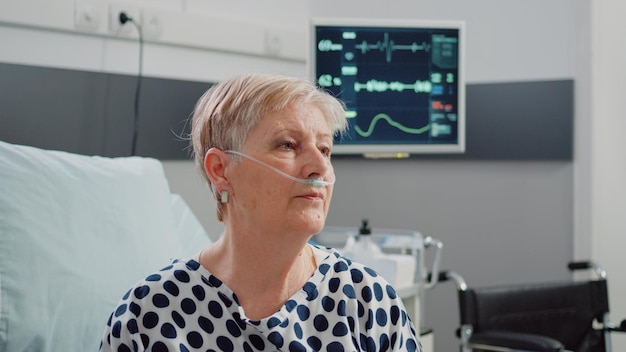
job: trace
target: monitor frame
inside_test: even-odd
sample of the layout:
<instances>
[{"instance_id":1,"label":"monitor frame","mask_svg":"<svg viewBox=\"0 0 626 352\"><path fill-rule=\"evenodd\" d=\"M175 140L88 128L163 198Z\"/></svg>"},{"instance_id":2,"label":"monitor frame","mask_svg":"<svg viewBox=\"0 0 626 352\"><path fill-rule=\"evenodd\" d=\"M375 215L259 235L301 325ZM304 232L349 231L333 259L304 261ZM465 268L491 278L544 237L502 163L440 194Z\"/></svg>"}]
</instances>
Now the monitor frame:
<instances>
[{"instance_id":1,"label":"monitor frame","mask_svg":"<svg viewBox=\"0 0 626 352\"><path fill-rule=\"evenodd\" d=\"M388 143L353 143L345 144L340 141L336 142L333 148L333 154L340 155L360 155L376 158L400 158L407 157L413 154L456 154L465 152L466 125L465 98L466 91L465 86L465 22L448 20L418 20L347 18L318 17L309 19L309 38L307 48L307 76L318 85L317 60L318 44L317 29L324 27L338 27L353 28L357 30L382 30L389 29L413 31L442 30L452 30L458 32L457 52L457 65L456 90L457 96L456 121L457 135L456 141L448 143L429 143L420 141L394 144Z\"/></svg>"}]
</instances>

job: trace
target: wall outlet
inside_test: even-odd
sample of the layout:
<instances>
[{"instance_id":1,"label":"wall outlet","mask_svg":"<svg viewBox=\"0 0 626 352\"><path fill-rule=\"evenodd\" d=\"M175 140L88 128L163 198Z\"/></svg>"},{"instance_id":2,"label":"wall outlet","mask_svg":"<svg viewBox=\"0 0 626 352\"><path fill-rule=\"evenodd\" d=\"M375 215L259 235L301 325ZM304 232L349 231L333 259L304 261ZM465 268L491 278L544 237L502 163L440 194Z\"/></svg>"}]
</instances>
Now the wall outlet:
<instances>
[{"instance_id":1,"label":"wall outlet","mask_svg":"<svg viewBox=\"0 0 626 352\"><path fill-rule=\"evenodd\" d=\"M161 35L163 31L163 21L161 17L162 12L155 10L145 8L141 10L141 22L142 32L145 39L151 40L158 39Z\"/></svg>"},{"instance_id":2,"label":"wall outlet","mask_svg":"<svg viewBox=\"0 0 626 352\"><path fill-rule=\"evenodd\" d=\"M138 6L124 3L110 3L109 8L109 30L111 34L118 35L123 35L127 36L131 34L136 32L135 26L128 20L124 25L120 21L120 14L124 13L130 18L138 24L140 24L140 10Z\"/></svg>"},{"instance_id":3,"label":"wall outlet","mask_svg":"<svg viewBox=\"0 0 626 352\"><path fill-rule=\"evenodd\" d=\"M264 51L266 55L271 56L278 56L281 52L283 44L281 34L278 30L270 29L265 30L265 36Z\"/></svg>"},{"instance_id":4,"label":"wall outlet","mask_svg":"<svg viewBox=\"0 0 626 352\"><path fill-rule=\"evenodd\" d=\"M101 8L94 3L86 1L75 1L74 21L74 25L76 29L84 30L89 31L96 31L100 28L101 19L104 15Z\"/></svg>"}]
</instances>

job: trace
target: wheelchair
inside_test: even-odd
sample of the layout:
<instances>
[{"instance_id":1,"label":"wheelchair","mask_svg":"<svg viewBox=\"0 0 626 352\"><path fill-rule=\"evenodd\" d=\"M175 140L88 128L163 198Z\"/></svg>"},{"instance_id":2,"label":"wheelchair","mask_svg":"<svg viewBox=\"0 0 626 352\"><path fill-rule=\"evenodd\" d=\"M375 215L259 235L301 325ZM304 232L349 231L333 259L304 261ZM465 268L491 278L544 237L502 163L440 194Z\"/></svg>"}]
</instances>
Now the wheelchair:
<instances>
[{"instance_id":1,"label":"wheelchair","mask_svg":"<svg viewBox=\"0 0 626 352\"><path fill-rule=\"evenodd\" d=\"M626 319L619 325L613 325L609 319L609 305L606 272L592 262L569 262L568 267L571 271L592 269L595 273L592 279L541 283L519 284L470 288L459 274L453 271L442 271L439 275L439 282L454 281L458 292L460 323L457 335L461 342L460 348L461 352L480 351L589 352L611 352L610 333L615 332L626 332Z\"/></svg>"}]
</instances>

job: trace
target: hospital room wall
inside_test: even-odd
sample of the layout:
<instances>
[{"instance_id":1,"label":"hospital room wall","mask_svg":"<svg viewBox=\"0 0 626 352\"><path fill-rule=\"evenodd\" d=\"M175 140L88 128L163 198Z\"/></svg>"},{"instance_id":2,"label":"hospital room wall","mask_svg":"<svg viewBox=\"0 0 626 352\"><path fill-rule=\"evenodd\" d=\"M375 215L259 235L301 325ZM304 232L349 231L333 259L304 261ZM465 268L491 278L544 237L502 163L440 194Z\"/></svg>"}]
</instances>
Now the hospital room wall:
<instances>
[{"instance_id":1,"label":"hospital room wall","mask_svg":"<svg viewBox=\"0 0 626 352\"><path fill-rule=\"evenodd\" d=\"M591 26L590 37L591 46L587 50L592 51L591 72L587 88L590 92L589 119L583 117L578 119L583 125L580 129L589 133L588 145L577 145L581 150L588 147L590 164L587 170L576 169L575 175L585 174L575 188L577 193L586 192L590 194L589 204L580 206L584 212L589 212L590 224L589 228L591 253L590 257L602 264L608 272L612 315L614 322L626 317L626 302L621 298L626 296L626 281L622 271L626 266L626 257L623 252L626 247L626 222L624 216L626 209L626 139L623 134L626 129L626 120L621 98L626 91L626 46L618 44L626 37L626 27L623 22L626 15L626 3L619 0L593 1L589 9ZM626 336L613 337L614 351L626 350ZM583 163L575 166L579 168L585 167Z\"/></svg>"},{"instance_id":2,"label":"hospital room wall","mask_svg":"<svg viewBox=\"0 0 626 352\"><path fill-rule=\"evenodd\" d=\"M508 1L496 0L396 1L392 2L323 0L296 2L286 0L222 2L182 0L149 2L149 4L177 11L201 13L264 24L279 23L295 33L306 33L305 23L308 16L321 16L456 19L465 20L467 25L467 83L510 82L574 79L576 91L574 160L388 160L336 159L335 164L338 181L328 221L328 225L357 226L362 218L369 218L373 227L414 229L444 241L443 267L458 271L474 284L482 284L567 278L565 262L574 258L593 258L602 263L613 278L619 278L625 262L619 248L624 248L625 225L619 215L626 207L624 139L616 134L625 130L623 112L618 110L619 92L624 92L624 68L617 64L626 60L617 42L625 36L617 15L625 10L619 0L591 1L552 0ZM137 47L135 42L0 23L0 62L130 74L137 73ZM271 71L302 76L306 74L304 61L193 47L145 43L144 74L148 76L211 82L244 71ZM213 236L222 230L215 218L215 207L192 164L186 161L163 161L173 191L181 193ZM435 328L436 351L454 350L456 345L454 334L457 318L455 290L446 283L428 293L425 308L426 324ZM42 0L0 0L0 10L49 3ZM611 297L626 297L625 283L614 279L611 283ZM47 14L52 16L63 8L73 9L74 0L59 0ZM616 318L626 315L625 303L614 300L612 306Z\"/></svg>"}]
</instances>

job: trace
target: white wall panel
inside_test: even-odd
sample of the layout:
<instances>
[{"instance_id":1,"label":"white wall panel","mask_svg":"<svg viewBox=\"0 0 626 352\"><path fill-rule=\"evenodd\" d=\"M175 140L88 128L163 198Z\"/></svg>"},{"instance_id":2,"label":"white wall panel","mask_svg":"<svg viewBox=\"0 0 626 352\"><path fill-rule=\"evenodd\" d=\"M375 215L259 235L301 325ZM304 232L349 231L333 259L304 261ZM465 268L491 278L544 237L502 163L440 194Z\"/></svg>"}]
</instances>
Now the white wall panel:
<instances>
[{"instance_id":1,"label":"white wall panel","mask_svg":"<svg viewBox=\"0 0 626 352\"><path fill-rule=\"evenodd\" d=\"M311 16L322 17L395 18L413 19L462 20L466 21L467 43L466 79L467 83L571 78L574 74L574 68L572 62L573 47L575 40L572 35L572 1L566 0L543 1L539 0L522 1L514 0L483 0L461 1L456 0L384 2L370 1L365 5L359 0L334 1L330 0L319 0L312 3Z\"/></svg>"}]
</instances>

